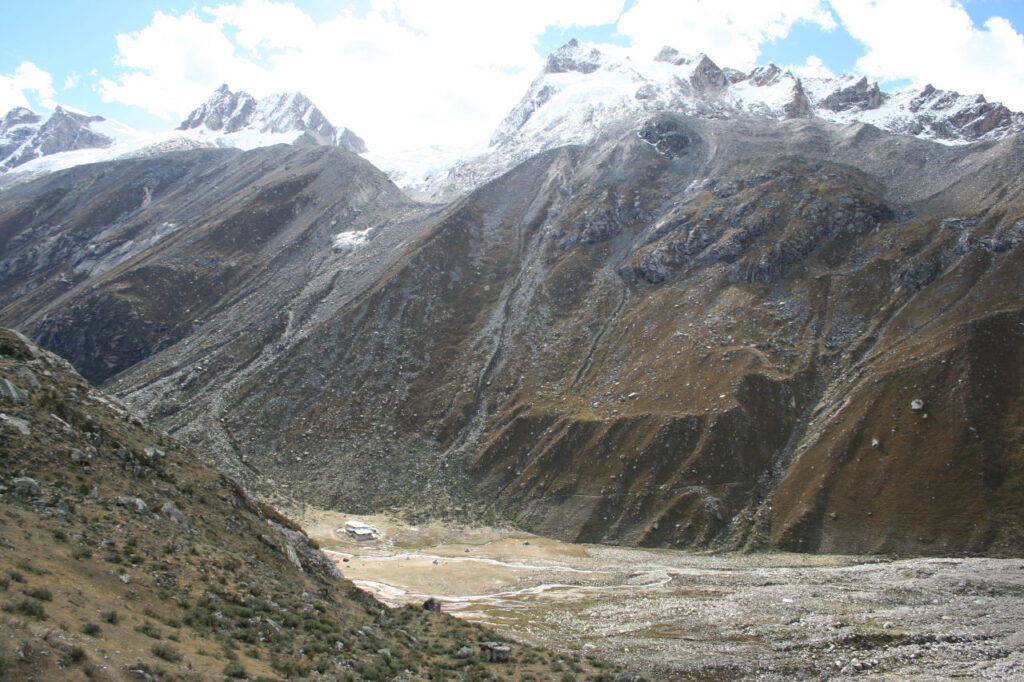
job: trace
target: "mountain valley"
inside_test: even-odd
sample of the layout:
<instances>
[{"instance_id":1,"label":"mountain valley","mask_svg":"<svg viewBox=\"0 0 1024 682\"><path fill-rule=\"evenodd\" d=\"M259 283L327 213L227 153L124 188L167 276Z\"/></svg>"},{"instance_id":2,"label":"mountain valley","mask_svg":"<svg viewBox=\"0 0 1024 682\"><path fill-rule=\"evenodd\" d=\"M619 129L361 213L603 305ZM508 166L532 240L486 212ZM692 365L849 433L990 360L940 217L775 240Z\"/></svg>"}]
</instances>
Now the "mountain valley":
<instances>
[{"instance_id":1,"label":"mountain valley","mask_svg":"<svg viewBox=\"0 0 1024 682\"><path fill-rule=\"evenodd\" d=\"M560 656L528 645L514 644L508 662L487 662L482 653L507 641L480 627L416 605L391 610L343 578L335 566L295 524L270 507L250 497L241 486L171 438L145 425L118 402L88 385L64 360L39 348L17 333L0 329L0 451L3 463L0 493L0 677L7 680L393 679L433 679L462 675L522 678L545 674ZM613 679L613 670L592 657L577 657L571 665L590 679Z\"/></svg>"},{"instance_id":2,"label":"mountain valley","mask_svg":"<svg viewBox=\"0 0 1024 682\"><path fill-rule=\"evenodd\" d=\"M574 42L554 53L532 89L496 132L490 157L450 171L446 203L417 201L356 153L366 148L352 132L332 127L301 94L260 100L222 87L180 127L220 134L300 134L290 145L182 147L21 177L0 193L0 322L22 330L169 433L213 454L222 469L264 495L276 492L327 507L509 523L566 540L676 547L810 551L1015 554L1022 548L1021 472L1022 246L1024 239L1020 115L977 100L930 91L914 107L861 81L802 82L774 67L745 74L665 49L651 65L629 65ZM752 105L750 91L802 95L807 107L773 94L778 109ZM891 122L892 133L853 118L866 112Z\"/></svg>"},{"instance_id":3,"label":"mountain valley","mask_svg":"<svg viewBox=\"0 0 1024 682\"><path fill-rule=\"evenodd\" d=\"M209 679L227 677L359 679L636 679L601 660L658 678L711 679L967 675L996 679L1020 672L1018 563L1024 544L1024 113L930 86L889 95L863 78L801 79L772 65L744 73L667 47L651 62L636 62L573 40L555 52L481 152L375 166L373 143L332 122L301 92L256 98L223 85L172 131L145 136L108 120L62 109L49 116L13 109L0 126L0 324L0 372L0 585L0 673L15 679ZM382 542L357 543L338 532L342 512L391 523ZM506 639L516 640L508 663L484 661ZM464 621L420 608L429 594ZM459 560L444 581L432 567Z\"/></svg>"},{"instance_id":4,"label":"mountain valley","mask_svg":"<svg viewBox=\"0 0 1024 682\"><path fill-rule=\"evenodd\" d=\"M24 329L179 438L215 453L222 468L260 490L280 489L324 506L503 519L559 538L658 546L934 553L1013 553L1020 549L1019 454L1022 238L1020 137L963 148L898 137L858 124L846 127L808 121L710 120L663 113L639 125L611 126L599 142L546 151L447 207L411 202L375 168L341 150L322 147L184 152L172 156L79 167L16 186L0 196L0 231L9 236L3 262L4 322Z\"/></svg>"}]
</instances>

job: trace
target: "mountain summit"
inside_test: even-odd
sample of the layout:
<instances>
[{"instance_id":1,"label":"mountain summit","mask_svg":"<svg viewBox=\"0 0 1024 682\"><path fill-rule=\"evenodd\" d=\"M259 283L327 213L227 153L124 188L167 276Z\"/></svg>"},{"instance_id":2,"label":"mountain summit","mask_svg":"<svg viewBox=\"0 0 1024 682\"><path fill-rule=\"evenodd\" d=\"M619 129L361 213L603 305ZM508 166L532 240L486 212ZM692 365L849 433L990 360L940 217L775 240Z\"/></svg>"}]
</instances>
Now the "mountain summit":
<instances>
[{"instance_id":1,"label":"mountain summit","mask_svg":"<svg viewBox=\"0 0 1024 682\"><path fill-rule=\"evenodd\" d=\"M17 107L9 111L0 122L0 171L6 171L43 156L70 151L94 148L106 148L133 135L134 131L127 127L99 116L91 116L57 106L53 113L47 118L25 107Z\"/></svg>"},{"instance_id":2,"label":"mountain summit","mask_svg":"<svg viewBox=\"0 0 1024 682\"><path fill-rule=\"evenodd\" d=\"M954 144L996 139L1024 130L1024 114L1012 112L999 103L988 103L982 95L969 96L928 86L891 95L881 91L876 83L852 76L802 79L773 64L757 67L748 73L718 66L705 54L688 57L671 47L664 47L651 62L636 62L627 57L603 53L595 47L573 40L550 55L544 69L517 106L508 114L491 141L492 148L512 143L517 139L558 138L566 142L574 141L603 122L630 115L669 110L702 117L753 115L778 119L817 118L839 123L866 122L888 131Z\"/></svg>"},{"instance_id":3,"label":"mountain summit","mask_svg":"<svg viewBox=\"0 0 1024 682\"><path fill-rule=\"evenodd\" d=\"M244 91L234 92L224 83L203 104L191 112L177 129L204 138L214 138L219 145L249 149L276 143L304 144L337 146L355 153L368 151L361 138L347 128L333 126L309 98L299 92L271 95L259 100Z\"/></svg>"},{"instance_id":4,"label":"mountain summit","mask_svg":"<svg viewBox=\"0 0 1024 682\"><path fill-rule=\"evenodd\" d=\"M455 164L447 170L435 169L412 188L434 198L454 197L497 176L539 152L565 145L590 143L611 126L631 123L661 111L708 119L761 117L775 120L816 119L840 124L867 123L887 131L953 145L996 140L1024 131L1024 114L1013 112L1001 104L987 102L982 95L965 95L928 86L889 94L880 90L878 84L856 76L801 78L775 65L759 66L748 72L718 66L707 54L688 55L666 46L650 61L634 60L623 53L572 40L551 54L537 78L497 128L484 154Z\"/></svg>"},{"instance_id":5,"label":"mountain summit","mask_svg":"<svg viewBox=\"0 0 1024 682\"><path fill-rule=\"evenodd\" d=\"M247 150L284 143L308 146L331 146L355 153L367 152L367 148L360 137L346 127L334 127L310 99L298 92L272 95L258 100L246 92L234 92L225 84L220 87L176 128L153 134L134 130L126 125L101 117L68 110L59 106L48 119L24 107L13 108L0 121L0 174L16 169L21 180L37 175L89 163L125 158L137 158L202 147L231 147Z\"/></svg>"}]
</instances>

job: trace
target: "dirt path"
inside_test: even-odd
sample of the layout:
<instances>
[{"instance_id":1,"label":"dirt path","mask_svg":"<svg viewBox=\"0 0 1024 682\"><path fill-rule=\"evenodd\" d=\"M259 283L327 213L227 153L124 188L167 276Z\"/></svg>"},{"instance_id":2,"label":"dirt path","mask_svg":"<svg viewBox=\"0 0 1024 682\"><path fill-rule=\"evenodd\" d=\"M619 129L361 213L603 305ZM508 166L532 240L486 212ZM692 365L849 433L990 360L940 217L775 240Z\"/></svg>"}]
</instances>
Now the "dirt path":
<instances>
[{"instance_id":1,"label":"dirt path","mask_svg":"<svg viewBox=\"0 0 1024 682\"><path fill-rule=\"evenodd\" d=\"M720 556L661 550L573 545L492 528L408 527L383 517L356 517L312 512L303 519L304 526L338 562L345 575L389 604L418 603L434 595L451 614L488 624L515 637L573 653L591 652L658 679L861 679L865 680L1024 679L1024 560L968 559L885 560L874 557L769 554ZM360 518L382 531L380 540L361 544L334 531L350 518Z\"/></svg>"}]
</instances>

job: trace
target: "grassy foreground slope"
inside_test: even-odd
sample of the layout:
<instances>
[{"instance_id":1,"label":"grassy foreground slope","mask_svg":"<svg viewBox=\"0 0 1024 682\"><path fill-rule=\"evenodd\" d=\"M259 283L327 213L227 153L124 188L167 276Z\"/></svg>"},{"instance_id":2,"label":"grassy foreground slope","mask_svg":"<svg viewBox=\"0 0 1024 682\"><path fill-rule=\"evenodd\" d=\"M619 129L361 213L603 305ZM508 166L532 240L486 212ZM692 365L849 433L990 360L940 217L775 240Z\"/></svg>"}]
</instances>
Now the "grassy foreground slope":
<instances>
[{"instance_id":1,"label":"grassy foreground slope","mask_svg":"<svg viewBox=\"0 0 1024 682\"><path fill-rule=\"evenodd\" d=\"M485 662L480 645L497 637L480 627L418 607L389 609L351 585L292 522L251 497L237 484L173 440L149 428L114 401L89 386L64 360L35 346L15 332L0 331L0 679L72 680L183 679L546 679L556 656L514 643L509 662ZM572 664L582 678L613 679L585 661Z\"/></svg>"}]
</instances>

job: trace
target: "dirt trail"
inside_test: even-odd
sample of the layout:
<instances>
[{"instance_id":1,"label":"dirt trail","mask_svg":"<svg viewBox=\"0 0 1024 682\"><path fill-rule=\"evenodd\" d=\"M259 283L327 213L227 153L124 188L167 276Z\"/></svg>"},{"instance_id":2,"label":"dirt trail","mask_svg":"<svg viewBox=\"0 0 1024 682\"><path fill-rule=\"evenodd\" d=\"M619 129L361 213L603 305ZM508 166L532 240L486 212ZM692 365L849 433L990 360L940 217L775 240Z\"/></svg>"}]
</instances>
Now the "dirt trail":
<instances>
[{"instance_id":1,"label":"dirt trail","mask_svg":"<svg viewBox=\"0 0 1024 682\"><path fill-rule=\"evenodd\" d=\"M861 679L865 680L1024 679L1024 560L933 558L894 560L871 557L779 554L711 555L662 550L574 545L493 528L410 527L386 518L310 512L301 521L348 577L390 605L421 602L431 595L441 600L445 611L504 630L514 637L573 653L595 653L657 679ZM381 531L379 540L361 543L334 531L351 517L366 521Z\"/></svg>"}]
</instances>

